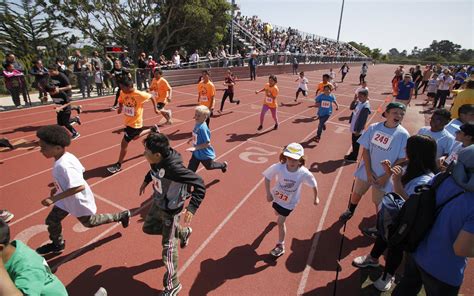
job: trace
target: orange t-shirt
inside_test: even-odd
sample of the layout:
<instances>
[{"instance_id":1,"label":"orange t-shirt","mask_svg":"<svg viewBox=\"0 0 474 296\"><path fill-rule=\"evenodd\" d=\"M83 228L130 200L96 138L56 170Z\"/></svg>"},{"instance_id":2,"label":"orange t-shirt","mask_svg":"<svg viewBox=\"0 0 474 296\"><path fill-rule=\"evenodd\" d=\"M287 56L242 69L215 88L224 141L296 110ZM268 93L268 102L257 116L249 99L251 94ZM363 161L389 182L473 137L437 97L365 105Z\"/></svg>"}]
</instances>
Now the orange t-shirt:
<instances>
[{"instance_id":1,"label":"orange t-shirt","mask_svg":"<svg viewBox=\"0 0 474 296\"><path fill-rule=\"evenodd\" d=\"M324 90L324 86L329 85L332 91L334 88L334 87L331 83L327 82L326 83L322 82L321 82L318 84L317 91L318 89L321 94Z\"/></svg>"},{"instance_id":2,"label":"orange t-shirt","mask_svg":"<svg viewBox=\"0 0 474 296\"><path fill-rule=\"evenodd\" d=\"M207 82L209 83L204 83L202 80L198 85L199 101L199 105L203 105L209 108L210 110L213 106L214 102L214 97L216 93L216 90L214 84L210 81Z\"/></svg>"},{"instance_id":3,"label":"orange t-shirt","mask_svg":"<svg viewBox=\"0 0 474 296\"><path fill-rule=\"evenodd\" d=\"M126 93L121 91L118 101L122 105L122 111L125 116L124 122L126 126L134 128L143 128L143 104L151 98L151 94L141 91L135 90L130 93Z\"/></svg>"},{"instance_id":4,"label":"orange t-shirt","mask_svg":"<svg viewBox=\"0 0 474 296\"><path fill-rule=\"evenodd\" d=\"M150 86L150 91L157 93L155 99L157 103L165 103L165 104L169 102L169 100L165 100L167 97L167 91L171 91L171 87L168 82L167 80L162 77L158 80L154 78Z\"/></svg>"},{"instance_id":5,"label":"orange t-shirt","mask_svg":"<svg viewBox=\"0 0 474 296\"><path fill-rule=\"evenodd\" d=\"M275 85L271 87L269 84L270 83L266 83L264 87L265 91L265 96L263 104L268 106L270 108L277 108L277 101L276 97L278 96L279 90L277 86L278 85ZM270 97L270 93L271 95L275 98Z\"/></svg>"}]
</instances>

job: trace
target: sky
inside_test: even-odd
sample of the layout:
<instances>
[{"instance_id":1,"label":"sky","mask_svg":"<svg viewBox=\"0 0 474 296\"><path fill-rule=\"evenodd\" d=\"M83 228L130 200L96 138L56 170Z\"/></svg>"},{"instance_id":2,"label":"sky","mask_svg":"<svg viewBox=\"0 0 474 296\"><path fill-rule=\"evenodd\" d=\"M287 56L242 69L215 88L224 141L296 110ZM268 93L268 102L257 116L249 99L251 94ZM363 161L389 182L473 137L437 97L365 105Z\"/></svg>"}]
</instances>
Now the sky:
<instances>
[{"instance_id":1,"label":"sky","mask_svg":"<svg viewBox=\"0 0 474 296\"><path fill-rule=\"evenodd\" d=\"M407 50L409 54L415 46L419 48L429 47L433 40L449 40L467 49L474 49L474 0L374 0L370 1L358 0L345 0L340 40L348 42L353 41L360 42L372 48L380 48L384 53L395 47L400 51ZM242 14L248 16L257 15L263 21L285 27L290 26L301 31L335 39L337 35L342 0L236 0L236 4L240 7Z\"/></svg>"}]
</instances>

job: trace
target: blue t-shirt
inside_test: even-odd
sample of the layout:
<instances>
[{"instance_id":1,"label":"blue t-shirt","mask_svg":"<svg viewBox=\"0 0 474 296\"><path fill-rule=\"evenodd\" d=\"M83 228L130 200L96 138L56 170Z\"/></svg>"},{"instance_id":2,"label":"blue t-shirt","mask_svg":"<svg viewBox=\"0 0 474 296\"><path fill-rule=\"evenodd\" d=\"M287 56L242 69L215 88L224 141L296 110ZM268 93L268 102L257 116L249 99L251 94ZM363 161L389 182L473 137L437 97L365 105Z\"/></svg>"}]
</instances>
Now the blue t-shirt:
<instances>
[{"instance_id":1,"label":"blue t-shirt","mask_svg":"<svg viewBox=\"0 0 474 296\"><path fill-rule=\"evenodd\" d=\"M431 137L436 141L437 147L437 153L436 157L439 158L444 155L448 155L451 153L455 140L453 136L447 131L444 128L442 131L438 132L433 132L430 127L422 127L418 132L419 135L426 135Z\"/></svg>"},{"instance_id":2,"label":"blue t-shirt","mask_svg":"<svg viewBox=\"0 0 474 296\"><path fill-rule=\"evenodd\" d=\"M323 94L321 94L316 97L315 101L316 103L320 103L320 105L318 109L318 113L317 115L321 117L323 116L327 116L331 115L333 110L332 107L332 103L336 100L334 95L332 94L327 95Z\"/></svg>"},{"instance_id":3,"label":"blue t-shirt","mask_svg":"<svg viewBox=\"0 0 474 296\"><path fill-rule=\"evenodd\" d=\"M394 128L389 128L385 127L384 122L378 122L370 125L367 129L361 136L357 142L369 151L371 162L371 167L377 178L381 176L385 173L380 161L389 160L393 165L398 159L406 158L405 148L409 134L407 130L400 125ZM363 160L354 175L359 179L367 182L367 178L365 166L365 162ZM388 192L390 186L390 182L387 182L386 186L381 190Z\"/></svg>"},{"instance_id":4,"label":"blue t-shirt","mask_svg":"<svg viewBox=\"0 0 474 296\"><path fill-rule=\"evenodd\" d=\"M463 72L459 72L457 73L456 73L455 77L456 83L461 84L463 84L465 80L468 76L466 72L462 73Z\"/></svg>"},{"instance_id":5,"label":"blue t-shirt","mask_svg":"<svg viewBox=\"0 0 474 296\"><path fill-rule=\"evenodd\" d=\"M192 133L193 139L193 145L195 146L206 143L210 142L210 131L205 121L204 123L200 123L196 124L194 128ZM202 149L196 150L193 152L193 156L197 159L202 160L213 159L215 158L215 154L214 150L212 146Z\"/></svg>"},{"instance_id":6,"label":"blue t-shirt","mask_svg":"<svg viewBox=\"0 0 474 296\"><path fill-rule=\"evenodd\" d=\"M405 83L403 80L399 82L398 87L398 94L396 98L396 99L403 100L408 100L410 96L410 90L414 88L415 86L416 85L412 82Z\"/></svg>"},{"instance_id":7,"label":"blue t-shirt","mask_svg":"<svg viewBox=\"0 0 474 296\"><path fill-rule=\"evenodd\" d=\"M454 137L456 137L456 132L460 130L460 127L463 123L458 119L453 119L449 124L445 126L445 130L449 133Z\"/></svg>"},{"instance_id":8,"label":"blue t-shirt","mask_svg":"<svg viewBox=\"0 0 474 296\"><path fill-rule=\"evenodd\" d=\"M463 230L474 235L474 192L466 192L453 200L444 206L436 220L431 230L413 254L414 260L428 273L437 279L443 282L456 287L461 285L464 277L464 272L467 262L466 257L461 257L454 254L453 245L460 231ZM436 195L436 201L438 205L464 189L457 185L451 176L438 189Z\"/></svg>"}]
</instances>

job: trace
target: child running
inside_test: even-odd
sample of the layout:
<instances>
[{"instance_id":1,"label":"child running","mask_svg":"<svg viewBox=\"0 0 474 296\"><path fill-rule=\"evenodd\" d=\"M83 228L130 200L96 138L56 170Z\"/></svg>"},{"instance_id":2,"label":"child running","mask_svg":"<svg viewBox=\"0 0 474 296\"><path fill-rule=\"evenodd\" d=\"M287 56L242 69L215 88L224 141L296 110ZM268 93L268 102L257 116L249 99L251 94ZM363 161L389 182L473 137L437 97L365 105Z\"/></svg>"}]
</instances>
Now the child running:
<instances>
[{"instance_id":1,"label":"child running","mask_svg":"<svg viewBox=\"0 0 474 296\"><path fill-rule=\"evenodd\" d=\"M52 174L54 181L54 186L51 190L50 196L41 201L42 205L48 207L54 205L46 220L46 224L48 227L49 237L52 242L39 247L36 251L41 255L51 253L59 253L63 251L65 247L65 240L63 239L61 221L70 214L76 217L85 227L89 228L114 222L120 222L124 228L129 227L130 211L128 210L112 214L96 214L97 209L92 191L83 176L84 168L78 159L72 154L66 151L66 147L70 145L71 141L70 137L66 131L58 125L51 125L40 128L36 134L39 139L40 152L47 158L54 158L55 161Z\"/></svg>"},{"instance_id":2,"label":"child running","mask_svg":"<svg viewBox=\"0 0 474 296\"><path fill-rule=\"evenodd\" d=\"M304 72L300 72L299 74L299 78L295 80L295 82L299 82L298 87L296 94L295 100L293 101L297 102L299 94L300 93L302 93L305 98L307 98L308 87L308 83L309 83L308 79L305 77Z\"/></svg>"},{"instance_id":3,"label":"child running","mask_svg":"<svg viewBox=\"0 0 474 296\"><path fill-rule=\"evenodd\" d=\"M305 167L304 149L299 143L292 143L285 147L279 157L279 163L273 164L263 172L265 179L265 185L267 201L272 202L272 206L277 216L277 222L279 229L278 241L274 249L270 253L273 257L278 257L284 254L285 248L286 225L285 223L286 219L299 202L301 194L301 184L303 183L312 188L314 197L314 206L319 204L317 183L315 178L311 172ZM275 177L276 183L274 187L270 190L270 183Z\"/></svg>"},{"instance_id":4,"label":"child running","mask_svg":"<svg viewBox=\"0 0 474 296\"><path fill-rule=\"evenodd\" d=\"M329 85L331 90L335 87L329 82L330 76L328 74L324 74L322 77L322 81L318 84L315 95L316 98L320 92L321 94L324 90L324 86Z\"/></svg>"},{"instance_id":5,"label":"child running","mask_svg":"<svg viewBox=\"0 0 474 296\"><path fill-rule=\"evenodd\" d=\"M329 83L330 83L334 86L334 90L338 89L337 88L336 79L336 73L331 67L330 70L328 74L329 76Z\"/></svg>"},{"instance_id":6,"label":"child running","mask_svg":"<svg viewBox=\"0 0 474 296\"><path fill-rule=\"evenodd\" d=\"M121 142L121 146L119 156L117 163L106 169L111 173L114 174L120 171L121 167L126 155L129 142L136 139L149 133L150 129L143 130L143 121L144 103L149 100L151 100L155 113L159 115L159 110L157 109L157 105L152 95L135 89L133 85L133 81L128 76L118 81L120 92L118 100L119 105L117 111L118 114L122 113L122 109L124 112L124 124L125 122L124 136Z\"/></svg>"},{"instance_id":7,"label":"child running","mask_svg":"<svg viewBox=\"0 0 474 296\"><path fill-rule=\"evenodd\" d=\"M277 98L279 91L277 85L277 78L274 74L269 76L269 81L261 90L255 91L256 94L265 91L265 96L260 116L260 124L257 129L259 131L263 129L264 116L269 109L275 122L274 130L278 129L277 105Z\"/></svg>"},{"instance_id":8,"label":"child running","mask_svg":"<svg viewBox=\"0 0 474 296\"><path fill-rule=\"evenodd\" d=\"M182 159L179 153L170 147L168 138L164 134L151 132L144 141L145 150L143 155L150 164L151 168L147 174L139 190L141 196L150 182L153 186L153 202L143 224L143 232L150 235L162 235L162 260L166 270L163 279L164 290L161 295L177 295L182 286L178 278L178 239L180 243L180 248L187 247L192 230L190 226L182 227L179 222L182 212L184 216L184 222L188 226L205 196L206 189L202 179L196 174L183 166ZM185 200L190 197L190 202L183 212ZM186 188L193 188L192 192L188 193Z\"/></svg>"},{"instance_id":9,"label":"child running","mask_svg":"<svg viewBox=\"0 0 474 296\"><path fill-rule=\"evenodd\" d=\"M194 118L196 123L192 133L192 138L188 142L189 144L192 140L192 146L186 150L192 152L192 156L187 167L195 173L201 162L207 170L221 169L224 174L227 170L228 162L219 163L214 161L215 155L214 149L211 145L210 138L211 134L206 122L206 120L210 114L209 109L205 106L201 105L196 107Z\"/></svg>"},{"instance_id":10,"label":"child running","mask_svg":"<svg viewBox=\"0 0 474 296\"><path fill-rule=\"evenodd\" d=\"M157 108L162 115L166 120L166 124L172 124L172 110L166 110L165 107L171 100L172 89L167 80L163 77L163 73L161 69L157 68L154 71L154 77L150 86L150 91L155 99L157 103Z\"/></svg>"},{"instance_id":11,"label":"child running","mask_svg":"<svg viewBox=\"0 0 474 296\"><path fill-rule=\"evenodd\" d=\"M198 84L198 104L205 106L210 110L210 114L206 120L206 123L209 128L210 125L210 118L213 114L215 103L215 99L216 89L214 85L210 80L210 74L208 70L202 71L202 76Z\"/></svg>"},{"instance_id":12,"label":"child running","mask_svg":"<svg viewBox=\"0 0 474 296\"><path fill-rule=\"evenodd\" d=\"M336 100L336 97L331 93L331 89L330 85L325 85L323 89L323 93L315 98L316 107L318 108L318 113L317 115L319 119L319 123L316 136L314 139L316 142L320 142L322 131L326 129L325 123L329 118L332 113L332 104L334 103L336 106L336 110L338 110L339 106Z\"/></svg>"},{"instance_id":13,"label":"child running","mask_svg":"<svg viewBox=\"0 0 474 296\"><path fill-rule=\"evenodd\" d=\"M81 126L81 122L79 116L77 116L71 119L71 106L72 102L70 98L64 91L60 91L61 88L57 87L53 85L47 85L44 87L45 91L49 93L53 101L56 105L55 109L57 114L57 125L64 126L67 130L71 132L72 136L72 141L80 137L79 133L72 125L73 123L77 123Z\"/></svg>"},{"instance_id":14,"label":"child running","mask_svg":"<svg viewBox=\"0 0 474 296\"><path fill-rule=\"evenodd\" d=\"M232 68L228 68L226 77L225 78L224 82L224 86L227 86L227 88L224 92L221 102L219 113L223 112L223 110L224 104L226 99L229 98L230 102L238 105L240 104L240 100L235 100L234 102L234 88L236 81L236 76L232 73Z\"/></svg>"}]
</instances>

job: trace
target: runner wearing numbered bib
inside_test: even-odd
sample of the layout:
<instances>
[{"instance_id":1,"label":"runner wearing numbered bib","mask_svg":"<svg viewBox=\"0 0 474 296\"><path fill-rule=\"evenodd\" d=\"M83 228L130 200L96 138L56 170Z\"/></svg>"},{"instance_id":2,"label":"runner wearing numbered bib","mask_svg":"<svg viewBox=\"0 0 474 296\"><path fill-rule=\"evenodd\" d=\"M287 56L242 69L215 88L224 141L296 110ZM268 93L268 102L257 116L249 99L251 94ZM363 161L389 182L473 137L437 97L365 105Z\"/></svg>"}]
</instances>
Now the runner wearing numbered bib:
<instances>
[{"instance_id":1,"label":"runner wearing numbered bib","mask_svg":"<svg viewBox=\"0 0 474 296\"><path fill-rule=\"evenodd\" d=\"M304 72L300 72L299 74L299 78L294 81L297 82L298 82L298 88L296 92L296 96L294 101L297 102L300 91L306 99L308 91L308 86L307 86L309 82L307 78L305 77Z\"/></svg>"},{"instance_id":2,"label":"runner wearing numbered bib","mask_svg":"<svg viewBox=\"0 0 474 296\"><path fill-rule=\"evenodd\" d=\"M382 165L383 162L388 160L394 166L402 164L406 158L405 149L409 133L401 124L407 108L403 103L393 102L388 104L383 115L387 121L371 124L358 140L363 149L362 155L363 159L355 173L355 182L353 191L351 195L349 207L340 217L340 221L347 221L352 217L359 202L364 194L372 187L372 200L377 212L377 206L381 202L383 195L387 192L389 184L387 184L391 174L387 174ZM375 227L363 230L364 234L371 234L376 232Z\"/></svg>"},{"instance_id":3,"label":"runner wearing numbered bib","mask_svg":"<svg viewBox=\"0 0 474 296\"><path fill-rule=\"evenodd\" d=\"M317 115L319 119L319 123L316 137L313 139L317 142L319 142L321 137L322 131L326 129L326 122L329 118L332 113L332 104L334 103L336 106L336 110L340 109L339 108L336 98L331 92L331 86L326 84L323 88L323 93L316 97L315 102L318 111Z\"/></svg>"},{"instance_id":4,"label":"runner wearing numbered bib","mask_svg":"<svg viewBox=\"0 0 474 296\"><path fill-rule=\"evenodd\" d=\"M150 133L150 129L143 130L143 113L144 109L143 105L146 101L150 100L152 103L156 114L160 114L160 112L157 108L155 100L152 95L135 89L133 85L133 81L128 77L126 77L118 81L121 91L118 100L119 106L117 110L118 114L123 112L124 116L125 129L124 130L124 136L121 143L121 147L119 157L117 163L107 168L110 173L114 174L120 171L121 167L126 155L129 142L147 134Z\"/></svg>"},{"instance_id":5,"label":"runner wearing numbered bib","mask_svg":"<svg viewBox=\"0 0 474 296\"><path fill-rule=\"evenodd\" d=\"M322 77L322 82L321 82L317 85L316 94L315 92L315 97L317 97L319 93L323 93L324 91L324 87L326 86L330 86L331 90L331 92L334 88L334 86L329 82L330 78L329 74L324 74Z\"/></svg>"},{"instance_id":6,"label":"runner wearing numbered bib","mask_svg":"<svg viewBox=\"0 0 474 296\"><path fill-rule=\"evenodd\" d=\"M269 76L269 82L260 90L254 92L257 94L264 91L265 92L265 96L260 116L260 124L257 130L259 131L263 129L264 116L269 109L275 122L274 130L278 129L277 105L277 98L279 91L277 85L277 78L274 74Z\"/></svg>"},{"instance_id":7,"label":"runner wearing numbered bib","mask_svg":"<svg viewBox=\"0 0 474 296\"><path fill-rule=\"evenodd\" d=\"M213 115L214 105L215 107L215 101L216 89L214 85L210 80L210 73L205 69L202 73L202 78L198 84L198 104L206 106L210 111L210 116L207 118L206 123L209 128L210 125L210 119Z\"/></svg>"},{"instance_id":8,"label":"runner wearing numbered bib","mask_svg":"<svg viewBox=\"0 0 474 296\"><path fill-rule=\"evenodd\" d=\"M172 124L172 111L164 108L171 100L171 95L172 89L167 80L162 77L163 73L161 69L157 68L154 71L154 77L150 86L150 92L157 103L157 108L166 120L166 124Z\"/></svg>"},{"instance_id":9,"label":"runner wearing numbered bib","mask_svg":"<svg viewBox=\"0 0 474 296\"><path fill-rule=\"evenodd\" d=\"M284 242L286 234L286 227L285 222L287 217L297 205L300 199L301 193L301 186L303 183L312 188L314 197L314 205L319 204L318 192L316 179L310 171L304 166L306 160L304 156L304 149L299 143L292 143L285 147L279 157L279 163L273 164L263 172L265 179L265 186L267 197L267 201L271 202L277 216L277 221L279 229L279 239L274 249L270 253L273 257L278 257L284 254L285 250ZM270 181L275 178L275 186L270 190Z\"/></svg>"}]
</instances>

